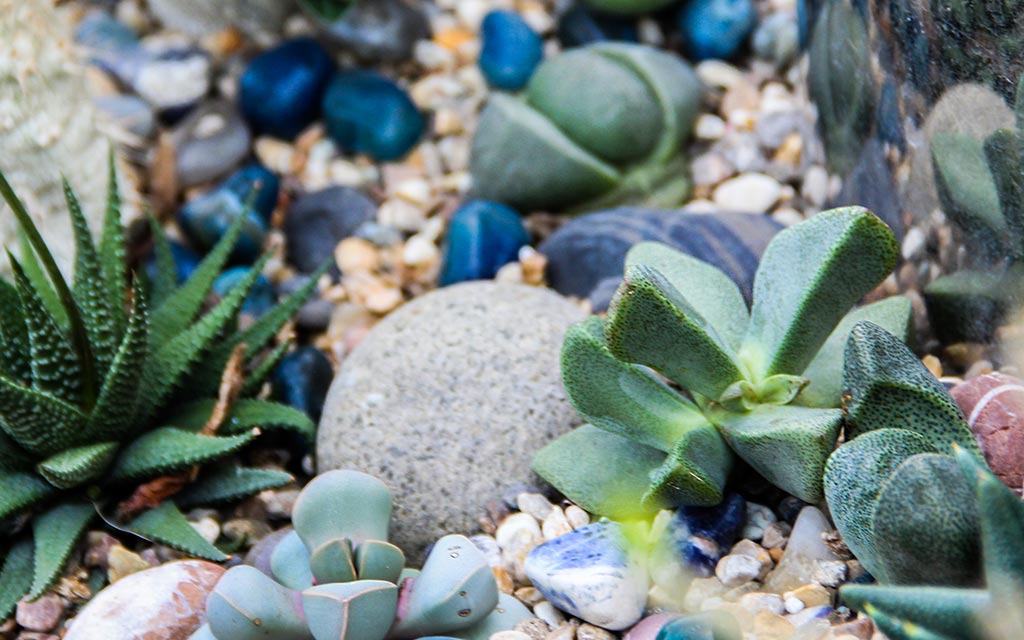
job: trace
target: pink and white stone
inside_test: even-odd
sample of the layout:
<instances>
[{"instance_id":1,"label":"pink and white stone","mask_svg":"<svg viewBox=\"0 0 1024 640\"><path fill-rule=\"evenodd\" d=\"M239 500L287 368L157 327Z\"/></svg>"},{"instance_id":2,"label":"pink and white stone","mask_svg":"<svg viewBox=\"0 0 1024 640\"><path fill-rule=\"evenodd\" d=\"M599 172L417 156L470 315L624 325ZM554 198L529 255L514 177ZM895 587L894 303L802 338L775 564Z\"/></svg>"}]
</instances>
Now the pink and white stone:
<instances>
[{"instance_id":1,"label":"pink and white stone","mask_svg":"<svg viewBox=\"0 0 1024 640\"><path fill-rule=\"evenodd\" d=\"M1024 485L1024 380L1000 373L992 373L963 382L952 389L951 394L964 413L990 468L1001 481L1020 494Z\"/></svg>"}]
</instances>

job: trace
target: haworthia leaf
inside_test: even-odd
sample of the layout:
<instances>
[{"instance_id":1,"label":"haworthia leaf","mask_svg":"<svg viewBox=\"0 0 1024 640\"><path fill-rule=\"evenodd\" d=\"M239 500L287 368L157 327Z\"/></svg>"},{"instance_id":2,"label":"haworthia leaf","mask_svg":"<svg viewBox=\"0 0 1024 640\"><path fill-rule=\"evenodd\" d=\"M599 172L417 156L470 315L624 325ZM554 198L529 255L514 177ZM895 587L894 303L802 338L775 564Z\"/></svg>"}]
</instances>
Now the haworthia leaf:
<instances>
[{"instance_id":1,"label":"haworthia leaf","mask_svg":"<svg viewBox=\"0 0 1024 640\"><path fill-rule=\"evenodd\" d=\"M31 383L30 341L20 297L15 287L4 279L0 279L0 374L21 382Z\"/></svg>"},{"instance_id":2,"label":"haworthia leaf","mask_svg":"<svg viewBox=\"0 0 1024 640\"><path fill-rule=\"evenodd\" d=\"M70 489L103 476L116 455L119 445L116 441L67 449L48 458L37 465L38 472L51 484L60 489Z\"/></svg>"},{"instance_id":3,"label":"haworthia leaf","mask_svg":"<svg viewBox=\"0 0 1024 640\"><path fill-rule=\"evenodd\" d=\"M920 434L939 452L952 453L951 445L955 443L980 455L976 442L961 411L940 382L935 378L902 341L871 322L860 322L850 333L844 356L844 388L849 395L847 403L847 435L850 439L876 428L903 428Z\"/></svg>"},{"instance_id":4,"label":"haworthia leaf","mask_svg":"<svg viewBox=\"0 0 1024 640\"><path fill-rule=\"evenodd\" d=\"M85 417L78 408L51 395L25 387L0 376L0 425L17 444L32 453L41 456L47 456L61 451L79 436L85 423Z\"/></svg>"},{"instance_id":5,"label":"haworthia leaf","mask_svg":"<svg viewBox=\"0 0 1024 640\"><path fill-rule=\"evenodd\" d=\"M850 607L864 612L869 606L893 618L918 622L951 634L957 638L976 638L980 630L978 624L992 603L989 596L984 590L972 590L933 586L882 586L849 584L841 589L840 595Z\"/></svg>"},{"instance_id":6,"label":"haworthia leaf","mask_svg":"<svg viewBox=\"0 0 1024 640\"><path fill-rule=\"evenodd\" d=\"M127 288L124 283L127 274L124 230L121 221L121 202L114 156L112 150L108 165L108 184L107 203L99 251L100 266L109 309L112 315L114 336L122 335L127 324L127 316L125 310Z\"/></svg>"},{"instance_id":7,"label":"haworthia leaf","mask_svg":"<svg viewBox=\"0 0 1024 640\"><path fill-rule=\"evenodd\" d=\"M155 276L151 282L151 300L154 308L159 308L164 302L175 290L177 282L175 261L172 252L170 243L162 226L151 214L149 218L151 232L153 240L156 269Z\"/></svg>"},{"instance_id":8,"label":"haworthia leaf","mask_svg":"<svg viewBox=\"0 0 1024 640\"><path fill-rule=\"evenodd\" d=\"M899 253L899 247L890 229L874 215L860 207L848 207L823 212L800 224L779 232L768 245L755 276L750 325L741 351L741 357L756 378L782 373L795 374L804 371L842 318L854 304L892 272Z\"/></svg>"},{"instance_id":9,"label":"haworthia leaf","mask_svg":"<svg viewBox=\"0 0 1024 640\"><path fill-rule=\"evenodd\" d=\"M843 389L843 357L846 344L850 331L859 321L869 321L881 327L901 340L906 341L912 315L912 307L909 299L902 296L895 296L858 308L846 315L829 337L802 375L810 382L796 399L796 403L801 405L826 408L839 406Z\"/></svg>"},{"instance_id":10,"label":"haworthia leaf","mask_svg":"<svg viewBox=\"0 0 1024 640\"><path fill-rule=\"evenodd\" d=\"M276 429L285 429L298 432L310 443L315 435L316 426L304 412L276 402L256 399L242 399L235 402L227 419L220 428L219 433L230 435L245 433L254 428L269 430ZM186 431L197 431L206 424L216 404L215 400L202 400L183 407L180 412L169 418L168 422Z\"/></svg>"},{"instance_id":11,"label":"haworthia leaf","mask_svg":"<svg viewBox=\"0 0 1024 640\"><path fill-rule=\"evenodd\" d=\"M721 502L726 481L734 460L732 453L716 428L706 421L702 426L691 428L681 437L662 465L649 474L650 486L642 498L643 504L655 508L675 507L679 505L702 506L712 506Z\"/></svg>"},{"instance_id":12,"label":"haworthia leaf","mask_svg":"<svg viewBox=\"0 0 1024 640\"><path fill-rule=\"evenodd\" d=\"M626 255L625 264L627 269L634 265L643 265L660 273L707 322L725 341L730 348L739 350L749 319L749 313L739 288L731 278L716 267L663 244L655 242L643 242L633 246Z\"/></svg>"},{"instance_id":13,"label":"haworthia leaf","mask_svg":"<svg viewBox=\"0 0 1024 640\"><path fill-rule=\"evenodd\" d=\"M248 373L240 395L244 398L250 398L259 394L264 384L277 366L287 354L294 343L292 339L279 344L271 351L261 358L252 370Z\"/></svg>"},{"instance_id":14,"label":"haworthia leaf","mask_svg":"<svg viewBox=\"0 0 1024 640\"><path fill-rule=\"evenodd\" d=\"M57 506L33 519L33 528L35 549L33 582L28 597L34 599L40 596L56 582L77 542L96 513L92 504L68 503Z\"/></svg>"},{"instance_id":15,"label":"haworthia leaf","mask_svg":"<svg viewBox=\"0 0 1024 640\"><path fill-rule=\"evenodd\" d=\"M195 556L218 562L226 561L228 557L201 536L172 502L165 502L159 506L145 512L130 522L125 528L142 536Z\"/></svg>"},{"instance_id":16,"label":"haworthia leaf","mask_svg":"<svg viewBox=\"0 0 1024 640\"><path fill-rule=\"evenodd\" d=\"M152 477L176 472L223 457L240 449L255 437L250 433L226 437L202 435L170 427L161 427L145 433L123 449L110 472L109 479L116 482Z\"/></svg>"},{"instance_id":17,"label":"haworthia leaf","mask_svg":"<svg viewBox=\"0 0 1024 640\"><path fill-rule=\"evenodd\" d=\"M674 391L647 371L616 359L609 351L605 343L603 321L597 317L592 317L568 329L562 348L561 367L563 381L572 404L584 419L598 427L668 453L688 429L708 423L697 406Z\"/></svg>"},{"instance_id":18,"label":"haworthia leaf","mask_svg":"<svg viewBox=\"0 0 1024 640\"><path fill-rule=\"evenodd\" d=\"M175 502L182 507L189 508L201 505L210 505L234 500L253 495L263 490L281 487L295 480L290 474L278 470L246 468L232 465L222 465L217 468L203 470L198 480L190 484L175 497Z\"/></svg>"},{"instance_id":19,"label":"haworthia leaf","mask_svg":"<svg viewBox=\"0 0 1024 640\"><path fill-rule=\"evenodd\" d=\"M3 520L49 497L55 493L54 488L34 474L14 472L0 473L0 520Z\"/></svg>"},{"instance_id":20,"label":"haworthia leaf","mask_svg":"<svg viewBox=\"0 0 1024 640\"><path fill-rule=\"evenodd\" d=\"M822 478L827 458L834 449L842 420L842 411L838 409L820 409L795 406L762 405L749 412L714 411L708 416L719 429L734 451L772 484L809 503L818 503L823 497Z\"/></svg>"},{"instance_id":21,"label":"haworthia leaf","mask_svg":"<svg viewBox=\"0 0 1024 640\"><path fill-rule=\"evenodd\" d=\"M47 278L45 271L33 250L30 242L23 231L20 236L21 243L20 252L20 263L27 279L38 293L45 309L56 319L61 326L66 326L68 322L66 310L62 306L58 295L53 286Z\"/></svg>"},{"instance_id":22,"label":"haworthia leaf","mask_svg":"<svg viewBox=\"0 0 1024 640\"><path fill-rule=\"evenodd\" d=\"M1010 243L1013 256L1019 258L1024 252L1024 171L1024 131L1002 129L997 131L988 137L984 144L984 151L998 195L1002 215L1010 232Z\"/></svg>"},{"instance_id":23,"label":"haworthia leaf","mask_svg":"<svg viewBox=\"0 0 1024 640\"><path fill-rule=\"evenodd\" d=\"M641 498L647 492L650 482L649 473L659 467L665 460L665 454L657 450L634 442L590 425L584 425L563 435L540 450L533 458L532 467L535 472L566 495L571 500L590 512L618 519L629 519L649 516L665 505L651 506L642 503Z\"/></svg>"},{"instance_id":24,"label":"haworthia leaf","mask_svg":"<svg viewBox=\"0 0 1024 640\"><path fill-rule=\"evenodd\" d=\"M5 621L14 613L17 603L31 589L33 573L33 547L30 539L21 539L8 552L0 574L0 621Z\"/></svg>"},{"instance_id":25,"label":"haworthia leaf","mask_svg":"<svg viewBox=\"0 0 1024 640\"><path fill-rule=\"evenodd\" d=\"M3 426L3 419L0 415L0 472L20 471L29 468L33 461L33 456L18 445L6 432L7 428Z\"/></svg>"},{"instance_id":26,"label":"haworthia leaf","mask_svg":"<svg viewBox=\"0 0 1024 640\"><path fill-rule=\"evenodd\" d=\"M634 266L626 272L624 282L612 303L605 332L608 347L612 354L625 361L650 367L684 388L716 400L731 384L744 377L733 358L729 347L716 331L660 273L642 266Z\"/></svg>"}]
</instances>

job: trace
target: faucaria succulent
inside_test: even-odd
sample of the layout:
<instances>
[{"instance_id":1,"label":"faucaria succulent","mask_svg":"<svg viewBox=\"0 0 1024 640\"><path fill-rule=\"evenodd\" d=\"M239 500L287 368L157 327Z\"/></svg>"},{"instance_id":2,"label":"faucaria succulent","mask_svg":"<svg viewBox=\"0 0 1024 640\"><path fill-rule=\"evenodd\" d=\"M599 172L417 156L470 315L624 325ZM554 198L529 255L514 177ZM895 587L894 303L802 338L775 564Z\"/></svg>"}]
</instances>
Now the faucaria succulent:
<instances>
[{"instance_id":1,"label":"faucaria succulent","mask_svg":"<svg viewBox=\"0 0 1024 640\"><path fill-rule=\"evenodd\" d=\"M208 623L194 634L191 640L256 640L260 638L335 640L400 640L440 635L468 640L482 640L531 616L528 610L513 598L499 593L494 576L485 556L465 536L447 535L436 542L421 571L404 568L404 553L386 540L393 501L388 487L374 477L355 471L337 470L319 475L304 488L296 501L293 514L294 530L280 540L272 551L267 573L250 566L238 566L228 570L210 595L207 608Z\"/></svg>"},{"instance_id":2,"label":"faucaria succulent","mask_svg":"<svg viewBox=\"0 0 1024 640\"><path fill-rule=\"evenodd\" d=\"M911 308L906 298L890 298L846 313L893 270L898 248L890 229L866 209L855 207L827 211L779 233L767 247L756 275L750 312L735 284L717 268L657 243L638 244L627 254L625 280L614 298L606 320L593 317L569 329L562 350L562 375L570 399L587 424L559 438L536 454L533 468L563 493L589 510L614 517L631 517L672 505L711 505L719 502L736 454L772 483L807 502L821 501L824 461L833 450L842 419L840 406L843 344L856 321L870 319L904 336ZM669 386L651 370L677 385L682 392Z\"/></svg>"},{"instance_id":3,"label":"faucaria succulent","mask_svg":"<svg viewBox=\"0 0 1024 640\"><path fill-rule=\"evenodd\" d=\"M125 262L125 241L120 219L117 182L112 168L102 238L95 245L73 190L64 183L76 249L74 281L69 287L21 202L0 173L0 191L17 218L27 239L21 261L11 256L13 283L0 279L0 522L5 523L5 561L0 578L0 618L5 618L20 597L38 598L55 581L83 531L96 520L115 523L116 511L129 513L160 504L133 517L125 516L115 527L207 559L224 560L226 556L196 533L179 510L183 506L232 499L288 482L291 476L279 471L242 468L225 463L198 472L200 465L224 459L255 439L255 427L293 429L312 440L314 425L301 411L250 397L284 349L282 345L260 360L266 345L312 290L305 287L240 334L234 330L239 309L265 263L265 257L215 306L204 314L202 305L240 232L237 223L183 285L177 288L169 243L155 223L158 274L147 288L129 277ZM217 401L220 381L228 362L240 362L254 371L234 402ZM183 484L198 473L198 480L162 504L147 481L184 473Z\"/></svg>"},{"instance_id":4,"label":"faucaria succulent","mask_svg":"<svg viewBox=\"0 0 1024 640\"><path fill-rule=\"evenodd\" d=\"M470 163L476 193L480 198L501 202L522 210L594 210L622 204L646 204L669 207L679 204L691 190L684 144L694 124L701 93L700 83L693 71L679 57L642 45L603 42L563 53L540 64L521 98L495 93L484 110L473 143Z\"/></svg>"}]
</instances>

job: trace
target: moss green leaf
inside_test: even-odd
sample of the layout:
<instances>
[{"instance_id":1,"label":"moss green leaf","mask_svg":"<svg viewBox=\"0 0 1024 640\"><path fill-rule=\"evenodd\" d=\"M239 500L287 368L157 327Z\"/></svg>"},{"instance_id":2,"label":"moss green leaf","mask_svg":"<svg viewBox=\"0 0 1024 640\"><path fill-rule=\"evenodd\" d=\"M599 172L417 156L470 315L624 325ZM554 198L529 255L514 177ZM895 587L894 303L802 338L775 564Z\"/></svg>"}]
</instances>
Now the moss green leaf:
<instances>
[{"instance_id":1,"label":"moss green leaf","mask_svg":"<svg viewBox=\"0 0 1024 640\"><path fill-rule=\"evenodd\" d=\"M984 143L984 152L998 195L1000 209L1010 235L1008 244L1014 256L1019 258L1024 251L1024 194L1024 131L1002 129L991 134Z\"/></svg>"},{"instance_id":2,"label":"moss green leaf","mask_svg":"<svg viewBox=\"0 0 1024 640\"><path fill-rule=\"evenodd\" d=\"M256 428L263 430L283 429L299 433L310 443L315 436L316 426L304 412L279 403L257 399L240 399L234 404L230 414L220 429L220 433L227 435L241 434ZM168 422L185 431L198 431L207 421L216 403L214 400L202 400L187 405L168 419Z\"/></svg>"},{"instance_id":3,"label":"moss green leaf","mask_svg":"<svg viewBox=\"0 0 1024 640\"><path fill-rule=\"evenodd\" d=\"M154 308L159 308L175 290L177 285L176 268L171 246L165 231L157 219L150 214L149 218L156 268L155 276L150 283L150 294Z\"/></svg>"},{"instance_id":4,"label":"moss green leaf","mask_svg":"<svg viewBox=\"0 0 1024 640\"><path fill-rule=\"evenodd\" d=\"M0 374L18 382L31 383L30 341L20 297L15 287L4 279L0 279Z\"/></svg>"},{"instance_id":5,"label":"moss green leaf","mask_svg":"<svg viewBox=\"0 0 1024 640\"><path fill-rule=\"evenodd\" d=\"M1008 229L1005 221L1000 212L999 195L986 158L983 141L958 132L937 132L929 142L933 162L936 188L943 204L943 210L957 226L964 230L968 235L980 239L979 246L991 243L995 246L1002 245Z\"/></svg>"},{"instance_id":6,"label":"moss green leaf","mask_svg":"<svg viewBox=\"0 0 1024 640\"><path fill-rule=\"evenodd\" d=\"M263 490L281 487L295 480L290 474L278 470L246 468L233 465L222 465L216 468L204 469L199 478L175 496L175 502L184 508L228 502L255 494Z\"/></svg>"},{"instance_id":7,"label":"moss green leaf","mask_svg":"<svg viewBox=\"0 0 1024 640\"><path fill-rule=\"evenodd\" d=\"M678 441L663 463L649 474L650 486L642 498L642 503L652 508L663 508L681 505L712 506L722 501L725 483L733 463L733 454L715 427L708 423L688 429Z\"/></svg>"},{"instance_id":8,"label":"moss green leaf","mask_svg":"<svg viewBox=\"0 0 1024 640\"><path fill-rule=\"evenodd\" d=\"M121 220L121 202L115 160L112 151L108 165L108 187L106 208L99 250L100 267L113 324L114 335L118 336L122 335L127 324L127 316L125 310L127 289L125 283L127 272L125 250L125 235Z\"/></svg>"},{"instance_id":9,"label":"moss green leaf","mask_svg":"<svg viewBox=\"0 0 1024 640\"><path fill-rule=\"evenodd\" d=\"M73 443L83 430L85 417L78 408L54 396L25 387L0 376L0 425L18 445L36 455L47 456L58 452Z\"/></svg>"},{"instance_id":10,"label":"moss green leaf","mask_svg":"<svg viewBox=\"0 0 1024 640\"><path fill-rule=\"evenodd\" d=\"M161 427L145 433L126 447L118 457L109 475L110 480L116 482L158 476L183 470L195 465L215 460L238 450L250 442L255 436L250 433L224 437L202 435L170 427Z\"/></svg>"},{"instance_id":11,"label":"moss green leaf","mask_svg":"<svg viewBox=\"0 0 1024 640\"><path fill-rule=\"evenodd\" d=\"M884 586L851 584L843 587L840 593L842 598L850 607L860 611L872 610L872 617L879 613L905 624L920 628L919 624L904 622L912 620L926 623L930 629L939 630L953 638L981 638L979 624L992 602L984 590L970 590L933 586Z\"/></svg>"},{"instance_id":12,"label":"moss green leaf","mask_svg":"<svg viewBox=\"0 0 1024 640\"><path fill-rule=\"evenodd\" d=\"M44 594L58 579L76 544L96 514L94 507L90 504L76 503L65 503L57 506L33 519L34 552L34 563L33 580L28 599L35 599Z\"/></svg>"},{"instance_id":13,"label":"moss green leaf","mask_svg":"<svg viewBox=\"0 0 1024 640\"><path fill-rule=\"evenodd\" d=\"M186 518L172 502L165 502L159 506L145 512L130 522L125 528L146 538L166 545L197 557L219 562L226 561L228 557L205 539L191 526Z\"/></svg>"},{"instance_id":14,"label":"moss green leaf","mask_svg":"<svg viewBox=\"0 0 1024 640\"><path fill-rule=\"evenodd\" d=\"M37 476L28 473L10 472L0 473L0 520L3 520L31 506L48 498L55 493L54 488Z\"/></svg>"},{"instance_id":15,"label":"moss green leaf","mask_svg":"<svg viewBox=\"0 0 1024 640\"><path fill-rule=\"evenodd\" d=\"M33 573L33 549L31 540L24 539L15 543L8 552L3 563L3 567L0 571L0 621L5 621L14 613L17 602L31 589Z\"/></svg>"},{"instance_id":16,"label":"moss green leaf","mask_svg":"<svg viewBox=\"0 0 1024 640\"><path fill-rule=\"evenodd\" d=\"M69 489L97 479L104 475L117 453L120 444L115 441L67 449L48 458L37 465L38 472L51 484L60 489Z\"/></svg>"},{"instance_id":17,"label":"moss green leaf","mask_svg":"<svg viewBox=\"0 0 1024 640\"><path fill-rule=\"evenodd\" d=\"M20 471L30 468L34 461L32 455L20 447L11 437L7 435L5 427L0 429L0 472ZM3 420L0 416L0 428L3 425Z\"/></svg>"}]
</instances>

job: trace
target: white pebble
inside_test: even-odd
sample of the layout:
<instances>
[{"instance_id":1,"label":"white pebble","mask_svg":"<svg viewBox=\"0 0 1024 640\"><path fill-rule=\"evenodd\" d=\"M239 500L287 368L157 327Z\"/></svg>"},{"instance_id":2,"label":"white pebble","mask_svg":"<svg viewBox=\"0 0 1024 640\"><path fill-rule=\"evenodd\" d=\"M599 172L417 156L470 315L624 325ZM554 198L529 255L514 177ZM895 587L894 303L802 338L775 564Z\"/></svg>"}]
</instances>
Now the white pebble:
<instances>
[{"instance_id":1,"label":"white pebble","mask_svg":"<svg viewBox=\"0 0 1024 640\"><path fill-rule=\"evenodd\" d=\"M847 568L845 562L836 560L838 561L823 561L819 562L812 575L812 580L817 583L827 587L836 587L846 578Z\"/></svg>"},{"instance_id":2,"label":"white pebble","mask_svg":"<svg viewBox=\"0 0 1024 640\"><path fill-rule=\"evenodd\" d=\"M699 185L716 185L734 175L735 170L729 162L718 153L710 152L698 156L691 161L691 173L694 184Z\"/></svg>"},{"instance_id":3,"label":"white pebble","mask_svg":"<svg viewBox=\"0 0 1024 640\"><path fill-rule=\"evenodd\" d=\"M413 266L428 266L437 263L440 258L440 252L438 248L430 239L418 234L409 238L403 249L403 261L406 265Z\"/></svg>"},{"instance_id":4,"label":"white pebble","mask_svg":"<svg viewBox=\"0 0 1024 640\"><path fill-rule=\"evenodd\" d=\"M495 538L502 549L514 548L524 540L532 540L538 543L542 538L542 533L537 520L531 515L527 513L517 513L509 516L499 525L495 533Z\"/></svg>"},{"instance_id":5,"label":"white pebble","mask_svg":"<svg viewBox=\"0 0 1024 640\"><path fill-rule=\"evenodd\" d=\"M920 227L914 227L910 228L905 234L901 249L902 254L904 258L909 261L915 261L924 256L927 244L927 239L925 234Z\"/></svg>"},{"instance_id":6,"label":"white pebble","mask_svg":"<svg viewBox=\"0 0 1024 640\"><path fill-rule=\"evenodd\" d=\"M216 541L220 534L220 525L211 517L203 517L197 521L189 523L200 535L203 539L212 544Z\"/></svg>"},{"instance_id":7,"label":"white pebble","mask_svg":"<svg viewBox=\"0 0 1024 640\"><path fill-rule=\"evenodd\" d=\"M727 89L736 85L744 80L743 73L735 67L727 63L720 60L706 60L701 62L696 66L695 71L702 82L712 87Z\"/></svg>"},{"instance_id":8,"label":"white pebble","mask_svg":"<svg viewBox=\"0 0 1024 640\"><path fill-rule=\"evenodd\" d=\"M774 179L769 176L758 173L746 173L730 179L719 185L713 193L713 201L723 210L755 213L766 213L779 199L782 194L782 186Z\"/></svg>"},{"instance_id":9,"label":"white pebble","mask_svg":"<svg viewBox=\"0 0 1024 640\"><path fill-rule=\"evenodd\" d=\"M721 583L728 587L736 587L756 579L762 571L762 563L756 558L746 555L738 554L723 557L716 566L715 573Z\"/></svg>"},{"instance_id":10,"label":"white pebble","mask_svg":"<svg viewBox=\"0 0 1024 640\"><path fill-rule=\"evenodd\" d=\"M566 534L573 530L566 517L564 512L559 508L553 508L544 520L542 524L542 531L543 535L546 540L552 540Z\"/></svg>"},{"instance_id":11,"label":"white pebble","mask_svg":"<svg viewBox=\"0 0 1024 640\"><path fill-rule=\"evenodd\" d=\"M798 598L788 594L784 600L786 612L790 614L798 613L804 609L806 605Z\"/></svg>"},{"instance_id":12,"label":"white pebble","mask_svg":"<svg viewBox=\"0 0 1024 640\"><path fill-rule=\"evenodd\" d=\"M801 187L801 195L811 204L817 207L823 207L828 197L829 185L829 177L825 168L818 165L813 165L807 169L804 175L803 183Z\"/></svg>"},{"instance_id":13,"label":"white pebble","mask_svg":"<svg viewBox=\"0 0 1024 640\"><path fill-rule=\"evenodd\" d=\"M517 497L517 505L520 511L530 514L539 521L543 521L555 507L546 497L541 494L533 492L522 492Z\"/></svg>"},{"instance_id":14,"label":"white pebble","mask_svg":"<svg viewBox=\"0 0 1024 640\"><path fill-rule=\"evenodd\" d=\"M533 611L534 615L541 619L552 627L557 627L565 621L565 616L549 602L545 600L534 606Z\"/></svg>"},{"instance_id":15,"label":"white pebble","mask_svg":"<svg viewBox=\"0 0 1024 640\"><path fill-rule=\"evenodd\" d=\"M700 140L712 141L720 139L725 135L726 127L724 120L716 115L708 113L704 113L699 116L696 122L694 132L695 137Z\"/></svg>"},{"instance_id":16,"label":"white pebble","mask_svg":"<svg viewBox=\"0 0 1024 640\"><path fill-rule=\"evenodd\" d=\"M401 231L416 232L423 228L426 218L424 210L420 207L400 198L391 198L382 203L378 212L378 222L386 226L392 227Z\"/></svg>"},{"instance_id":17,"label":"white pebble","mask_svg":"<svg viewBox=\"0 0 1024 640\"><path fill-rule=\"evenodd\" d=\"M782 615L787 611L782 597L776 594L760 592L744 594L739 600L738 604L755 615L763 611L767 611L776 615Z\"/></svg>"},{"instance_id":18,"label":"white pebble","mask_svg":"<svg viewBox=\"0 0 1024 640\"><path fill-rule=\"evenodd\" d=\"M430 40L420 40L415 43L413 54L417 63L426 69L432 71L438 71L453 68L456 62L454 53L445 47Z\"/></svg>"},{"instance_id":19,"label":"white pebble","mask_svg":"<svg viewBox=\"0 0 1024 640\"><path fill-rule=\"evenodd\" d=\"M565 514L569 522L573 529L577 529L590 524L590 515L583 509L575 505L570 505L565 510Z\"/></svg>"},{"instance_id":20,"label":"white pebble","mask_svg":"<svg viewBox=\"0 0 1024 640\"><path fill-rule=\"evenodd\" d=\"M533 640L530 636L523 632L512 630L504 630L491 634L488 638L488 640Z\"/></svg>"},{"instance_id":21,"label":"white pebble","mask_svg":"<svg viewBox=\"0 0 1024 640\"><path fill-rule=\"evenodd\" d=\"M747 505L745 525L741 537L756 541L760 539L765 529L777 520L775 514L769 507L748 501Z\"/></svg>"}]
</instances>

